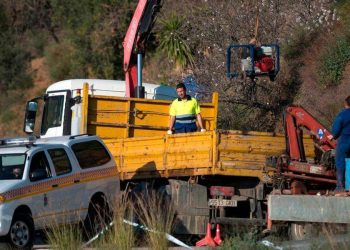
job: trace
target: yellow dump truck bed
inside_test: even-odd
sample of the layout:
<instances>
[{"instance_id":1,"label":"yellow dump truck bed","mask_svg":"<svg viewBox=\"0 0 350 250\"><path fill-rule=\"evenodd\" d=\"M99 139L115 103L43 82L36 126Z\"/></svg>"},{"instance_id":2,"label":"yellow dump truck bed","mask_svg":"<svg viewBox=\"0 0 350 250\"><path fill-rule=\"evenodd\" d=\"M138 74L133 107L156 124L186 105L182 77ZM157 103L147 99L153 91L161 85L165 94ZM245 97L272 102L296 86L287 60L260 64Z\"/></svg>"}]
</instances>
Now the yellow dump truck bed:
<instances>
[{"instance_id":1,"label":"yellow dump truck bed","mask_svg":"<svg viewBox=\"0 0 350 250\"><path fill-rule=\"evenodd\" d=\"M243 176L256 177L265 182L268 182L275 169L266 165L266 158L270 156L279 156L285 151L285 140L284 135L262 132L222 131L208 131L210 132L146 137L118 139L104 139L105 142L115 158L120 175L122 180L164 177L195 176L202 175L214 175ZM314 153L314 146L311 138L304 138L306 155L308 157L313 157Z\"/></svg>"},{"instance_id":2,"label":"yellow dump truck bed","mask_svg":"<svg viewBox=\"0 0 350 250\"><path fill-rule=\"evenodd\" d=\"M83 105L81 133L97 134L103 139L114 156L121 175L121 180L141 179L146 178L209 175L245 176L256 177L268 182L274 170L266 165L266 158L270 156L278 156L284 153L286 145L284 135L264 132L217 131L218 94L213 92L212 103L200 103L204 126L209 132L172 135L165 135L168 128L170 101L100 96L89 95L89 86L85 83L82 98ZM307 157L314 157L314 146L311 138L304 137L304 144Z\"/></svg>"}]
</instances>

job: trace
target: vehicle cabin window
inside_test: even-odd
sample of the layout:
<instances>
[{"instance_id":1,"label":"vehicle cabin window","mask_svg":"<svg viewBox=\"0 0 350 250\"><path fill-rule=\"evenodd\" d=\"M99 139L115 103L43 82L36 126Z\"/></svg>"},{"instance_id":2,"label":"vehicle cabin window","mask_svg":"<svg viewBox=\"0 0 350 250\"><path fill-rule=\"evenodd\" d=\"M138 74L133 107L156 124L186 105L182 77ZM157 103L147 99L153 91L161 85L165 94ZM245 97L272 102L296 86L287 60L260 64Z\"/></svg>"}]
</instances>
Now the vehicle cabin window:
<instances>
[{"instance_id":1,"label":"vehicle cabin window","mask_svg":"<svg viewBox=\"0 0 350 250\"><path fill-rule=\"evenodd\" d=\"M48 150L48 152L50 156L54 166L56 173L57 176L62 175L68 173L72 171L72 167L70 163L70 161L66 152L63 148L59 148L55 149L52 149Z\"/></svg>"},{"instance_id":2,"label":"vehicle cabin window","mask_svg":"<svg viewBox=\"0 0 350 250\"><path fill-rule=\"evenodd\" d=\"M103 145L100 142L96 141L85 141L87 142L82 142L72 145L72 149L78 161L81 168L83 169L95 167L100 166L110 161L111 159L107 151Z\"/></svg>"},{"instance_id":3,"label":"vehicle cabin window","mask_svg":"<svg viewBox=\"0 0 350 250\"><path fill-rule=\"evenodd\" d=\"M24 154L1 154L0 157L0 180L18 179L22 179L25 163L26 155Z\"/></svg>"},{"instance_id":4,"label":"vehicle cabin window","mask_svg":"<svg viewBox=\"0 0 350 250\"><path fill-rule=\"evenodd\" d=\"M31 181L36 181L44 179L51 177L51 172L48 161L44 152L42 151L41 151L32 156L32 160L30 166L29 177Z\"/></svg>"},{"instance_id":5,"label":"vehicle cabin window","mask_svg":"<svg viewBox=\"0 0 350 250\"><path fill-rule=\"evenodd\" d=\"M48 97L45 103L41 128L41 134L45 134L49 128L58 127L60 127L62 122L64 103L64 97L63 95L60 95L56 96L52 96Z\"/></svg>"}]
</instances>

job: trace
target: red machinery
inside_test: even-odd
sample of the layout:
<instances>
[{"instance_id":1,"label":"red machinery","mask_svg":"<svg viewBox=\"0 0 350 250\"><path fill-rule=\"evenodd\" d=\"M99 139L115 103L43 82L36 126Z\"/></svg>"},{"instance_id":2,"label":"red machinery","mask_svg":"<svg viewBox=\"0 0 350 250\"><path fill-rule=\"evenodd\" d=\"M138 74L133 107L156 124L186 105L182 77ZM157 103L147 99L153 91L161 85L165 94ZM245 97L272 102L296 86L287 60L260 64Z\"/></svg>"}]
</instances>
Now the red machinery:
<instances>
[{"instance_id":1,"label":"red machinery","mask_svg":"<svg viewBox=\"0 0 350 250\"><path fill-rule=\"evenodd\" d=\"M336 147L336 142L331 138L333 138L332 134L309 113L301 107L297 106L289 106L285 113L285 118L286 148L287 154L280 157L277 164L279 174L291 180L303 180L310 183L321 183L336 184L335 176L334 151ZM316 155L315 164L308 163L305 155L303 139L303 130L308 130L313 138L316 151ZM292 192L293 190L293 183L292 185Z\"/></svg>"},{"instance_id":2,"label":"red machinery","mask_svg":"<svg viewBox=\"0 0 350 250\"><path fill-rule=\"evenodd\" d=\"M157 13L161 7L161 0L140 0L137 6L130 24L123 42L124 52L124 67L126 87L126 97L143 97L144 93L141 83L142 83L141 70L142 64L141 59L145 52L145 47L154 23L155 19Z\"/></svg>"}]
</instances>

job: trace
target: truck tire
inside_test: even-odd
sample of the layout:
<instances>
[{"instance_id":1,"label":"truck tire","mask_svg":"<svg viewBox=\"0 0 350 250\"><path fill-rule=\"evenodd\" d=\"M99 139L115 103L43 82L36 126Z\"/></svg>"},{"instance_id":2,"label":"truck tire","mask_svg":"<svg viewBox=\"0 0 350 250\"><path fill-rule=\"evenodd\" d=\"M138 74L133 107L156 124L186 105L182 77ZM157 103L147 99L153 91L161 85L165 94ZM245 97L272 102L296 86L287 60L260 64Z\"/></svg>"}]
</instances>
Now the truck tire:
<instances>
[{"instance_id":1,"label":"truck tire","mask_svg":"<svg viewBox=\"0 0 350 250\"><path fill-rule=\"evenodd\" d=\"M30 214L18 213L16 213L13 218L9 232L7 236L7 239L9 243L12 247L14 249L31 249L32 245L33 245L34 231L34 223L32 218Z\"/></svg>"},{"instance_id":2,"label":"truck tire","mask_svg":"<svg viewBox=\"0 0 350 250\"><path fill-rule=\"evenodd\" d=\"M290 236L291 240L304 240L311 239L316 236L317 236L318 233L317 226L311 223L305 223L299 222L297 223L291 223L290 226Z\"/></svg>"}]
</instances>

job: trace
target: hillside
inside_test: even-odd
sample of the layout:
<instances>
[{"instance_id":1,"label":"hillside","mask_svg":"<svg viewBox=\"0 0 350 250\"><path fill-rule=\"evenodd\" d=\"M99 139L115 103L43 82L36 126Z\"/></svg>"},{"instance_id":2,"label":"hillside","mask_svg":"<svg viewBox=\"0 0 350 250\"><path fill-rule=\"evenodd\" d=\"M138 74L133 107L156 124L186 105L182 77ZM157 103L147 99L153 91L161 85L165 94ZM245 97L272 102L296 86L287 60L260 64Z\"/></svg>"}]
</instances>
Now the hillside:
<instances>
[{"instance_id":1,"label":"hillside","mask_svg":"<svg viewBox=\"0 0 350 250\"><path fill-rule=\"evenodd\" d=\"M34 86L21 91L17 90L13 90L9 92L7 97L4 98L2 102L4 106L1 109L1 116L0 137L4 137L22 135L26 135L23 131L23 125L25 109L26 102L31 99L38 96L42 95L47 87L51 82L48 70L44 63L44 58L38 58L32 60L30 66L30 73L33 77Z\"/></svg>"},{"instance_id":2,"label":"hillside","mask_svg":"<svg viewBox=\"0 0 350 250\"><path fill-rule=\"evenodd\" d=\"M283 108L292 103L301 104L327 126L330 126L336 113L340 110L342 101L349 94L350 80L350 23L348 15L350 8L350 1L346 0L336 2L319 0L311 1L264 1L255 6L252 1L201 1L182 1L165 1L158 18L148 45L143 72L145 81L150 82L172 84L188 76L193 77L203 90L204 100L213 91L219 92L221 102L220 107L219 127L224 128L269 131L281 128L281 119ZM28 100L43 93L48 84L59 80L81 78L123 79L122 62L122 41L137 1L115 0L87 1L51 1L47 0L31 1L6 1L0 2L0 45L0 91L0 137L23 135L22 129L25 104ZM249 92L250 84L239 79L228 79L225 75L225 50L228 45L234 43L247 43L253 35L257 27L259 40L263 43L279 43L282 49L282 70L274 83L259 78L254 96ZM256 22L257 16L259 20L258 28Z\"/></svg>"}]
</instances>

